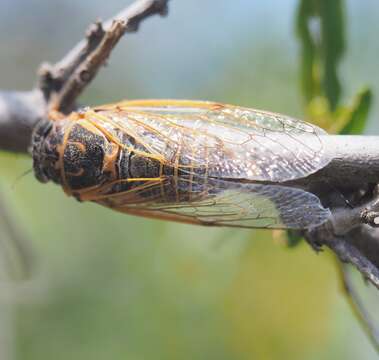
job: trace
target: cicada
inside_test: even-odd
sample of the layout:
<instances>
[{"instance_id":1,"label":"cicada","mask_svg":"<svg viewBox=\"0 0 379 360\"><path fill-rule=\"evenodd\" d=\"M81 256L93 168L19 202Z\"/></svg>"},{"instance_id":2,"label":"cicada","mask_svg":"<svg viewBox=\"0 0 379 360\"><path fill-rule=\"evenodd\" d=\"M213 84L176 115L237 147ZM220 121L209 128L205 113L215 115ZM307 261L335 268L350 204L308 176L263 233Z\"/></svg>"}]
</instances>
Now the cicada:
<instances>
[{"instance_id":1,"label":"cicada","mask_svg":"<svg viewBox=\"0 0 379 360\"><path fill-rule=\"evenodd\" d=\"M253 228L281 228L304 229L320 225L330 217L330 210L323 207L316 195L303 189L285 185L288 181L305 177L326 166L330 160L325 150L323 138L327 134L318 127L283 115L247 108L210 102L169 100L150 100L146 101L128 101L91 108L84 108L67 116L61 115L39 123L34 130L32 143L33 167L37 179L42 182L52 181L62 186L65 192L80 201L91 201L124 213L193 224Z\"/></svg>"}]
</instances>

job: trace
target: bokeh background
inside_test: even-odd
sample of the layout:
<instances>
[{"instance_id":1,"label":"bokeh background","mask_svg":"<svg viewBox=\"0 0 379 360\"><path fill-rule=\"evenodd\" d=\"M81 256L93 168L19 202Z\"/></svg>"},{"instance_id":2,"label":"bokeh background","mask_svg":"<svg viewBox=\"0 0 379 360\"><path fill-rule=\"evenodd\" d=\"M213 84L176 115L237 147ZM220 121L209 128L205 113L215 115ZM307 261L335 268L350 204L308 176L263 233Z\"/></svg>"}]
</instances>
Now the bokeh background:
<instances>
[{"instance_id":1,"label":"bokeh background","mask_svg":"<svg viewBox=\"0 0 379 360\"><path fill-rule=\"evenodd\" d=\"M80 204L65 195L56 185L38 183L31 173L17 180L20 175L31 168L31 159L24 155L0 153L0 192L16 228L24 233L33 258L32 278L16 282L7 280L8 262L3 259L0 293L0 359L40 360L45 359L290 359L377 359L376 354L353 316L341 291L332 255L327 252L317 255L304 243L292 249L283 245L282 234L260 231L210 229L150 220L119 214L92 204ZM270 110L306 118L299 77L300 51L294 28L298 0L264 1L235 0L201 1L181 1L171 0L169 17L148 19L137 34L125 36L100 74L81 99L83 104L100 104L128 98L181 98L214 100ZM0 87L6 89L29 89L34 83L36 70L41 61L56 61L80 39L89 23L98 17L107 18L132 1L0 0ZM346 49L340 69L344 99L349 100L361 86L368 85L375 95L379 94L378 56L379 4L376 0L350 0L344 2ZM378 133L378 104L374 100L366 133ZM1 242L5 243L10 236L0 227Z\"/></svg>"}]
</instances>

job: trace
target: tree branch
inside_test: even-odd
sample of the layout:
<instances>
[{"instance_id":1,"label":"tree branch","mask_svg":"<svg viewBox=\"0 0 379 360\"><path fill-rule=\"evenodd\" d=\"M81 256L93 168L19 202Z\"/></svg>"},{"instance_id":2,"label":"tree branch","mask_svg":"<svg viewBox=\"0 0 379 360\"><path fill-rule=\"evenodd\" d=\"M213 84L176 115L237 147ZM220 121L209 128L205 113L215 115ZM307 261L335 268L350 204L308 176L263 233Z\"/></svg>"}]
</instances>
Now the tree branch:
<instances>
[{"instance_id":1,"label":"tree branch","mask_svg":"<svg viewBox=\"0 0 379 360\"><path fill-rule=\"evenodd\" d=\"M12 92L0 91L0 149L8 151L26 153L30 144L32 130L36 123L45 116L47 105L42 93L39 89L36 89L28 92Z\"/></svg>"},{"instance_id":2,"label":"tree branch","mask_svg":"<svg viewBox=\"0 0 379 360\"><path fill-rule=\"evenodd\" d=\"M286 182L283 184L291 186L301 186L308 187L313 184L319 183L323 183L323 187L328 184L336 188L349 188L356 189L364 187L367 183L379 183L379 136L343 135L324 135L320 137L323 144L324 149L323 157L327 157L331 160L327 165L316 172L304 178ZM309 140L305 137L299 140L305 144L309 145Z\"/></svg>"},{"instance_id":3,"label":"tree branch","mask_svg":"<svg viewBox=\"0 0 379 360\"><path fill-rule=\"evenodd\" d=\"M53 66L47 64L43 65L40 74L40 86L43 91L45 98L50 100L50 106L55 110L66 113L72 110L76 99L83 90L91 81L96 75L101 66L104 65L111 52L122 36L127 32L129 33L137 31L141 22L147 18L156 14L162 15L166 15L168 10L167 4L169 0L139 0L134 3L122 11L117 15L104 23L98 21L88 28L86 39L81 41L61 60Z\"/></svg>"},{"instance_id":4,"label":"tree branch","mask_svg":"<svg viewBox=\"0 0 379 360\"><path fill-rule=\"evenodd\" d=\"M335 241L328 241L324 244L329 247L339 258L342 262L347 263L353 264L362 274L369 281L379 290L379 269L371 262L357 250L354 246L349 243L347 239L343 238L335 238Z\"/></svg>"},{"instance_id":5,"label":"tree branch","mask_svg":"<svg viewBox=\"0 0 379 360\"><path fill-rule=\"evenodd\" d=\"M67 113L75 107L75 100L96 75L99 70L105 63L114 47L125 33L136 32L142 21L156 14L165 15L167 11L167 4L169 0L138 0L123 10L117 15L104 23L98 21L90 27L84 40L80 41L65 57L54 65L45 64L41 66L37 88L27 92L10 92L4 91L0 92L0 149L9 151L26 153L30 144L32 129L41 118L46 117L49 110L55 110Z\"/></svg>"},{"instance_id":6,"label":"tree branch","mask_svg":"<svg viewBox=\"0 0 379 360\"><path fill-rule=\"evenodd\" d=\"M344 206L339 206L335 204L330 208L331 216L328 221L316 227L308 229L304 231L304 237L313 248L317 251L321 250L323 246L329 247L337 256L341 262L349 263L355 266L362 274L365 278L369 281L379 290L379 228L375 221L370 225L366 224L365 216L368 210L378 214L378 189L376 187L368 199L364 196L356 206L349 206L346 202Z\"/></svg>"}]
</instances>

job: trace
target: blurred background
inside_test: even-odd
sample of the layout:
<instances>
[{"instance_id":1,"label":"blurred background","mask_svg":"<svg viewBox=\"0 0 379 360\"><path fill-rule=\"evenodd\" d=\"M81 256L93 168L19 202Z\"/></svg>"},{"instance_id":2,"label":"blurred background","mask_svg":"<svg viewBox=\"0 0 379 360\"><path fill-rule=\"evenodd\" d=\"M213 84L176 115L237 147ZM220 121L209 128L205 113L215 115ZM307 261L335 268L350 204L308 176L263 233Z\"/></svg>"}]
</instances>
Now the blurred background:
<instances>
[{"instance_id":1,"label":"blurred background","mask_svg":"<svg viewBox=\"0 0 379 360\"><path fill-rule=\"evenodd\" d=\"M8 264L4 256L0 286L0 359L114 359L377 359L375 353L348 306L342 293L332 255L326 251L317 256L305 243L291 249L284 245L285 234L257 231L202 228L145 219L116 213L96 205L78 203L52 184L39 184L31 174L16 180L32 166L29 156L0 153L0 193L15 227L26 236L33 260L31 279L16 282L7 280ZM82 104L91 105L137 98L177 98L213 100L280 112L308 120L313 119L301 82L301 43L295 32L300 0L264 1L235 0L201 1L172 1L168 18L154 17L143 23L138 33L125 36L102 71L81 99ZM81 38L89 23L98 18L106 19L131 1L0 0L0 87L4 89L27 90L34 85L36 71L41 61L57 61ZM375 95L379 94L378 54L379 4L376 0L343 1L345 52L338 71L341 82L340 104L349 104L360 89L367 85ZM374 100L365 133L378 134L378 103ZM0 240L3 245L9 236L0 222Z\"/></svg>"}]
</instances>

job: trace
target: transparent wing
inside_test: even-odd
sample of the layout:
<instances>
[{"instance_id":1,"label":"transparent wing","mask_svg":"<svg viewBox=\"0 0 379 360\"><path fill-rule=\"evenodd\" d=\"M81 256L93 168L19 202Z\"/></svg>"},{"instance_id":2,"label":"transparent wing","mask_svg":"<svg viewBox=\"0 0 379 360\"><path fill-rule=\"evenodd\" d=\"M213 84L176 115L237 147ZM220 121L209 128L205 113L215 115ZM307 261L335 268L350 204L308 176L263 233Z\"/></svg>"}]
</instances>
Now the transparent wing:
<instances>
[{"instance_id":1,"label":"transparent wing","mask_svg":"<svg viewBox=\"0 0 379 360\"><path fill-rule=\"evenodd\" d=\"M279 182L304 177L322 168L331 160L325 151L323 143L324 131L313 125L278 114L246 108L207 102L164 100L154 100L150 101L132 101L95 108L93 114L96 122L120 138L126 133L135 140L136 147L169 165L181 167L185 171L191 172L193 168L204 168L208 176Z\"/></svg>"},{"instance_id":2,"label":"transparent wing","mask_svg":"<svg viewBox=\"0 0 379 360\"><path fill-rule=\"evenodd\" d=\"M189 183L182 178L179 182L174 178L167 178L162 182L143 182L131 191L94 196L88 199L119 211L144 216L195 224L205 225L256 228L281 228L302 229L317 226L326 221L330 215L329 210L322 207L318 198L314 195L299 189L276 185L266 185L211 179L205 184L191 184L191 193L188 193ZM177 195L170 198L169 192L173 187L174 182L177 186ZM191 198L183 199L183 195L187 194Z\"/></svg>"}]
</instances>

